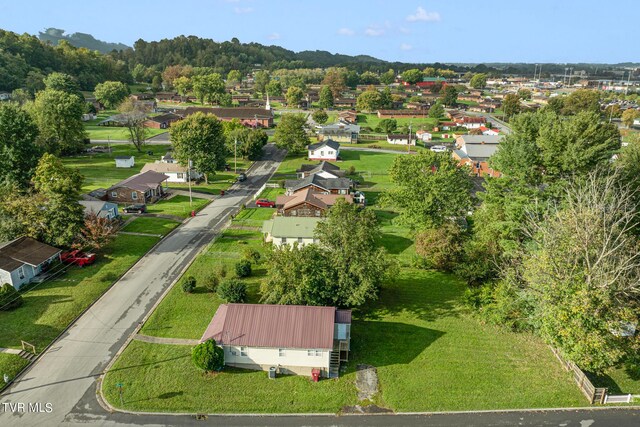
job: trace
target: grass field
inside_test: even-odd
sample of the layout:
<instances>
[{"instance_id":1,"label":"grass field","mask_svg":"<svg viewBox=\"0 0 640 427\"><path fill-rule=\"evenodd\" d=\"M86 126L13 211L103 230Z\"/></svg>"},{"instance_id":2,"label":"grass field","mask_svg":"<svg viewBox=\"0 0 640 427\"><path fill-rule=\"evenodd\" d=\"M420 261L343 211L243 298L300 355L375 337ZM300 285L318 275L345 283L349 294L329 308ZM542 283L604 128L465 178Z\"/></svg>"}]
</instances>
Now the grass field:
<instances>
[{"instance_id":1,"label":"grass field","mask_svg":"<svg viewBox=\"0 0 640 427\"><path fill-rule=\"evenodd\" d=\"M430 130L438 123L438 119L417 117L418 118L406 118L395 118L398 125L398 127L411 125L414 132L420 129ZM377 117L377 114L357 114L357 124L361 126L368 127L372 129L378 127L379 123L382 119Z\"/></svg>"},{"instance_id":2,"label":"grass field","mask_svg":"<svg viewBox=\"0 0 640 427\"><path fill-rule=\"evenodd\" d=\"M76 168L84 177L83 191L87 192L99 188L106 188L139 172L146 163L154 163L171 148L167 145L144 145L142 152L138 152L132 144L111 144L111 153L85 154L61 158L65 166ZM227 189L235 180L237 175L232 172L220 171L210 177L208 185L203 182L193 185L193 190L218 195L220 190ZM135 164L134 168L115 168L115 156L135 156ZM250 166L250 161L238 159L238 169L244 170ZM169 188L188 189L188 184L169 183ZM233 157L227 160L233 169L234 164ZM150 151L151 155L146 153Z\"/></svg>"},{"instance_id":3,"label":"grass field","mask_svg":"<svg viewBox=\"0 0 640 427\"><path fill-rule=\"evenodd\" d=\"M194 210L199 211L211 201L209 200L195 197L192 197L192 205L190 202L189 196L177 195L169 199L165 199L153 204L147 205L147 212L149 213L169 215L185 218L191 215L191 211Z\"/></svg>"},{"instance_id":4,"label":"grass field","mask_svg":"<svg viewBox=\"0 0 640 427\"><path fill-rule=\"evenodd\" d=\"M163 236L167 234L180 224L179 222L173 220L161 218L149 217L142 216L137 218L125 226L121 231L161 235Z\"/></svg>"},{"instance_id":5,"label":"grass field","mask_svg":"<svg viewBox=\"0 0 640 427\"><path fill-rule=\"evenodd\" d=\"M203 279L208 275L213 274L218 265L225 265L228 272L227 277L234 277L234 266L243 256L243 251L247 248L254 248L264 254L264 249L262 245L262 236L260 232L240 229L228 229L198 257L186 272L184 276L194 276L199 284L193 294L185 294L179 286L175 286L145 324L140 333L154 336L188 338L196 339L200 338L222 300L214 293L207 292L202 285ZM263 266L259 264L253 268L253 275L243 280L248 286L249 302L259 303L259 283L266 272ZM273 209L264 208L244 209L245 216L233 221L237 225L247 225L249 220L261 224L261 220L248 218L257 217L264 217L268 212L273 213Z\"/></svg>"},{"instance_id":6,"label":"grass field","mask_svg":"<svg viewBox=\"0 0 640 427\"><path fill-rule=\"evenodd\" d=\"M8 375L11 380L28 364L28 361L14 354L0 353L0 390L7 384L4 381L4 374Z\"/></svg>"},{"instance_id":7,"label":"grass field","mask_svg":"<svg viewBox=\"0 0 640 427\"><path fill-rule=\"evenodd\" d=\"M99 126L98 123L113 115L118 114L116 110L106 110L98 113L96 119L85 122L83 122L85 129L91 140L128 140L129 136L129 133L127 129L123 127L105 126ZM166 129L159 129L147 128L147 138L166 132Z\"/></svg>"}]
</instances>

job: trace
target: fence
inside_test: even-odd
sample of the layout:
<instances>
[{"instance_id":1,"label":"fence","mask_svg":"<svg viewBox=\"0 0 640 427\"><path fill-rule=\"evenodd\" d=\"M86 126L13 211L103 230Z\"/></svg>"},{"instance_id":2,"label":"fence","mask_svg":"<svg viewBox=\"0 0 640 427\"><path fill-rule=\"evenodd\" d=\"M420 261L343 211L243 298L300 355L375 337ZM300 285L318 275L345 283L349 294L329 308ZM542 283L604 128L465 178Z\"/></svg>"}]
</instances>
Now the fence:
<instances>
[{"instance_id":1,"label":"fence","mask_svg":"<svg viewBox=\"0 0 640 427\"><path fill-rule=\"evenodd\" d=\"M604 402L605 404L610 403L629 403L633 401L634 397L634 395L630 394L626 395L606 395L605 398Z\"/></svg>"},{"instance_id":2,"label":"fence","mask_svg":"<svg viewBox=\"0 0 640 427\"><path fill-rule=\"evenodd\" d=\"M384 141L387 139L387 135L385 134L376 135L374 134L360 134L358 137L358 141Z\"/></svg>"},{"instance_id":3,"label":"fence","mask_svg":"<svg viewBox=\"0 0 640 427\"><path fill-rule=\"evenodd\" d=\"M574 379L583 393L587 398L591 404L598 403L602 404L606 403L607 395L607 388L595 387L581 369L571 361L565 361L556 349L551 348L552 352L558 359L566 370L571 371Z\"/></svg>"},{"instance_id":4,"label":"fence","mask_svg":"<svg viewBox=\"0 0 640 427\"><path fill-rule=\"evenodd\" d=\"M266 188L278 188L281 186L277 183L270 183L268 182L264 184L263 185L253 196L253 200L256 200Z\"/></svg>"}]
</instances>

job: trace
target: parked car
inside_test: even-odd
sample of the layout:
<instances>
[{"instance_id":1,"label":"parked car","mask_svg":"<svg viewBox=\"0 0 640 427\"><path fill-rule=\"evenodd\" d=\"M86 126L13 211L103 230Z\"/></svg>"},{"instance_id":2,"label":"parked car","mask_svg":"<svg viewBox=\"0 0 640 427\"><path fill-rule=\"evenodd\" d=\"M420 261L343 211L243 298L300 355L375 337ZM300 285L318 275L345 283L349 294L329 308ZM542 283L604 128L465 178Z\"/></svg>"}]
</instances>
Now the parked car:
<instances>
[{"instance_id":1,"label":"parked car","mask_svg":"<svg viewBox=\"0 0 640 427\"><path fill-rule=\"evenodd\" d=\"M61 261L66 264L75 265L82 267L93 264L96 258L96 255L92 253L86 253L76 249L64 252L61 255Z\"/></svg>"},{"instance_id":2,"label":"parked car","mask_svg":"<svg viewBox=\"0 0 640 427\"><path fill-rule=\"evenodd\" d=\"M244 173L240 173L238 176L237 180L240 182L242 182L246 180L247 178L246 174Z\"/></svg>"},{"instance_id":3,"label":"parked car","mask_svg":"<svg viewBox=\"0 0 640 427\"><path fill-rule=\"evenodd\" d=\"M146 205L144 204L135 204L127 206L123 209L123 212L128 213L136 213L141 214L146 212Z\"/></svg>"},{"instance_id":4,"label":"parked car","mask_svg":"<svg viewBox=\"0 0 640 427\"><path fill-rule=\"evenodd\" d=\"M435 145L430 148L431 151L439 153L446 152L447 150L446 146L442 145Z\"/></svg>"},{"instance_id":5,"label":"parked car","mask_svg":"<svg viewBox=\"0 0 640 427\"><path fill-rule=\"evenodd\" d=\"M275 208L275 203L276 202L265 199L258 199L256 202L256 206L260 207Z\"/></svg>"}]
</instances>

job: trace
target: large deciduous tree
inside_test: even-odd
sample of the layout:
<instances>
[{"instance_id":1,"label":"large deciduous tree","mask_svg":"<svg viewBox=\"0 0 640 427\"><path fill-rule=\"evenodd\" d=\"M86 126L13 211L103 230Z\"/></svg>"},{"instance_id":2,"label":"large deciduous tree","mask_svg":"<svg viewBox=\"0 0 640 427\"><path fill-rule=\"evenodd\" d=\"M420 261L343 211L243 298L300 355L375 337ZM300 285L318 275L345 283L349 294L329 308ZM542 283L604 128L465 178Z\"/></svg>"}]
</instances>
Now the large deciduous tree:
<instances>
[{"instance_id":1,"label":"large deciduous tree","mask_svg":"<svg viewBox=\"0 0 640 427\"><path fill-rule=\"evenodd\" d=\"M446 154L428 151L412 156L397 156L389 170L390 176L395 185L393 189L388 190L382 197L383 204L398 209L400 213L398 221L413 230L419 230L438 226L447 221L465 217L472 206L472 198L470 192L472 184L468 169L459 167L456 161Z\"/></svg>"},{"instance_id":2,"label":"large deciduous tree","mask_svg":"<svg viewBox=\"0 0 640 427\"><path fill-rule=\"evenodd\" d=\"M458 91L453 85L447 85L442 88L441 94L441 100L444 105L448 107L453 107L457 104Z\"/></svg>"},{"instance_id":3,"label":"large deciduous tree","mask_svg":"<svg viewBox=\"0 0 640 427\"><path fill-rule=\"evenodd\" d=\"M356 307L376 298L382 282L393 276L395 264L378 244L380 235L379 228L374 212L370 210L361 210L356 206L340 200L330 211L326 219L318 224L315 235L320 243L312 245L276 248L266 257L270 276L261 287L263 302L279 304L332 305L344 307Z\"/></svg>"},{"instance_id":4,"label":"large deciduous tree","mask_svg":"<svg viewBox=\"0 0 640 427\"><path fill-rule=\"evenodd\" d=\"M283 114L274 134L275 143L280 148L284 148L293 153L300 153L304 151L310 140L306 130L306 118L304 114Z\"/></svg>"},{"instance_id":5,"label":"large deciduous tree","mask_svg":"<svg viewBox=\"0 0 640 427\"><path fill-rule=\"evenodd\" d=\"M149 132L145 124L148 112L144 105L129 98L124 101L119 107L120 115L124 125L127 129L129 133L128 138L131 143L135 146L138 152L141 152Z\"/></svg>"},{"instance_id":6,"label":"large deciduous tree","mask_svg":"<svg viewBox=\"0 0 640 427\"><path fill-rule=\"evenodd\" d=\"M215 174L216 170L224 166L226 159L225 137L222 124L215 116L198 112L173 125L170 130L172 144L174 149L173 157L186 167L190 160L196 170L203 173L207 182L209 174Z\"/></svg>"},{"instance_id":7,"label":"large deciduous tree","mask_svg":"<svg viewBox=\"0 0 640 427\"><path fill-rule=\"evenodd\" d=\"M191 82L192 80L193 91L195 95L201 103L216 103L223 104L227 102L224 98L225 92L225 87L224 82L218 73L213 73L209 74L192 76Z\"/></svg>"},{"instance_id":8,"label":"large deciduous tree","mask_svg":"<svg viewBox=\"0 0 640 427\"><path fill-rule=\"evenodd\" d=\"M298 87L292 86L288 88L285 98L288 106L296 108L299 107L304 95L303 91Z\"/></svg>"},{"instance_id":9,"label":"large deciduous tree","mask_svg":"<svg viewBox=\"0 0 640 427\"><path fill-rule=\"evenodd\" d=\"M68 74L57 72L51 73L43 79L44 88L52 90L56 90L76 95L81 95L80 88L79 84L75 78ZM44 89L41 86L40 89Z\"/></svg>"},{"instance_id":10,"label":"large deciduous tree","mask_svg":"<svg viewBox=\"0 0 640 427\"><path fill-rule=\"evenodd\" d=\"M95 86L94 93L96 100L103 104L107 109L111 109L115 108L122 103L122 102L129 94L129 90L128 86L121 82L117 81L106 81Z\"/></svg>"},{"instance_id":11,"label":"large deciduous tree","mask_svg":"<svg viewBox=\"0 0 640 427\"><path fill-rule=\"evenodd\" d=\"M37 94L35 100L28 109L37 125L39 130L38 142L51 154L69 154L78 152L82 149L86 135L81 119L84 109L84 101L76 95L52 89L47 89Z\"/></svg>"},{"instance_id":12,"label":"large deciduous tree","mask_svg":"<svg viewBox=\"0 0 640 427\"><path fill-rule=\"evenodd\" d=\"M383 99L381 93L374 89L369 89L358 96L356 103L358 110L367 111L373 111L381 108Z\"/></svg>"},{"instance_id":13,"label":"large deciduous tree","mask_svg":"<svg viewBox=\"0 0 640 427\"><path fill-rule=\"evenodd\" d=\"M564 103L562 112L566 115L572 115L581 112L585 112L600 113L600 96L599 91L587 89L579 89L566 96L563 100Z\"/></svg>"},{"instance_id":14,"label":"large deciduous tree","mask_svg":"<svg viewBox=\"0 0 640 427\"><path fill-rule=\"evenodd\" d=\"M629 128L633 125L635 120L639 118L640 118L640 111L633 109L627 109L622 113L621 118L623 124Z\"/></svg>"},{"instance_id":15,"label":"large deciduous tree","mask_svg":"<svg viewBox=\"0 0 640 427\"><path fill-rule=\"evenodd\" d=\"M334 98L330 87L326 85L321 87L319 94L319 106L326 109L334 107Z\"/></svg>"},{"instance_id":16,"label":"large deciduous tree","mask_svg":"<svg viewBox=\"0 0 640 427\"><path fill-rule=\"evenodd\" d=\"M418 69L410 69L408 70L403 72L401 76L403 81L410 84L415 84L422 81L423 77L423 72Z\"/></svg>"},{"instance_id":17,"label":"large deciduous tree","mask_svg":"<svg viewBox=\"0 0 640 427\"><path fill-rule=\"evenodd\" d=\"M40 149L35 143L38 133L37 126L27 112L12 104L4 103L0 105L0 185L13 185L23 188L27 186L29 180L33 174L41 153Z\"/></svg>"},{"instance_id":18,"label":"large deciduous tree","mask_svg":"<svg viewBox=\"0 0 640 427\"><path fill-rule=\"evenodd\" d=\"M340 97L342 92L346 89L346 74L347 70L343 68L335 68L333 67L328 69L322 82L322 84L328 86L332 93L334 99Z\"/></svg>"},{"instance_id":19,"label":"large deciduous tree","mask_svg":"<svg viewBox=\"0 0 640 427\"><path fill-rule=\"evenodd\" d=\"M477 89L483 89L486 85L487 79L487 75L483 73L478 73L473 75L473 76L470 80L469 84L472 88Z\"/></svg>"},{"instance_id":20,"label":"large deciduous tree","mask_svg":"<svg viewBox=\"0 0 640 427\"><path fill-rule=\"evenodd\" d=\"M520 106L520 97L516 94L507 94L504 98L502 104L502 109L506 117L509 118L515 115L520 112L521 107Z\"/></svg>"}]
</instances>

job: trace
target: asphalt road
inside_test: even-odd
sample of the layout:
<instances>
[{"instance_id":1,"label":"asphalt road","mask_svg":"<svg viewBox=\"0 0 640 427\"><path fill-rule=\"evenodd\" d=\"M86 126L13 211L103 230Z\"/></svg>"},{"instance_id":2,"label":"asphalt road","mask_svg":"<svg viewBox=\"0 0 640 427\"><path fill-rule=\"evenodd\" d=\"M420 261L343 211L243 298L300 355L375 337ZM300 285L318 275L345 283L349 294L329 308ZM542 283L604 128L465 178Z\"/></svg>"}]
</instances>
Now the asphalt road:
<instances>
[{"instance_id":1,"label":"asphalt road","mask_svg":"<svg viewBox=\"0 0 640 427\"><path fill-rule=\"evenodd\" d=\"M163 292L178 278L189 263L212 239L224 226L230 214L236 212L242 203L247 203L255 191L265 183L277 168L285 154L271 145L267 145L265 160L257 162L247 173L248 178L245 182L234 184L228 194L215 200L174 232L166 237L128 272L57 340L19 379L0 396L0 426L44 425L53 426L74 420L77 413L87 416L94 416L94 412L105 415L105 411L98 407L95 397L96 379ZM43 404L43 412L32 412L28 404ZM53 410L47 413L45 404L50 404ZM25 408L8 405L23 403Z\"/></svg>"}]
</instances>

